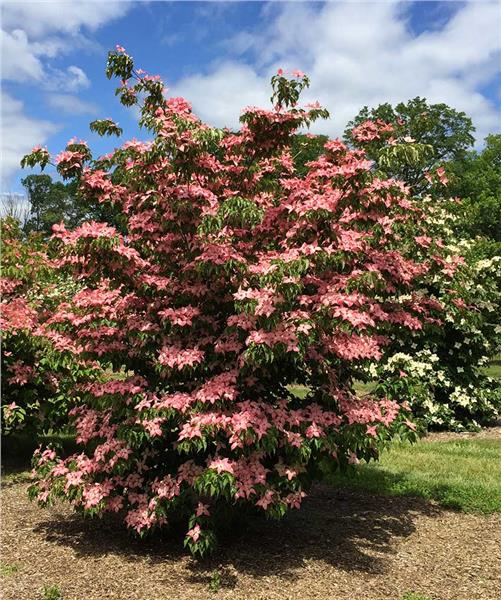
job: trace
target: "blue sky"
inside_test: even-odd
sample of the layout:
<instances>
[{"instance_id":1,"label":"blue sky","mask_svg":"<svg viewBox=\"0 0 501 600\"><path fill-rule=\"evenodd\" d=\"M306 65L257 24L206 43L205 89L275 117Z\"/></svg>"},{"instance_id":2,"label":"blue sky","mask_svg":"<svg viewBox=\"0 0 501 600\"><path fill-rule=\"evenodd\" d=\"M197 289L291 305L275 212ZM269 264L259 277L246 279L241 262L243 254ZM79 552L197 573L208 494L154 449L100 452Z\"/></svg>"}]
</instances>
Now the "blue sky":
<instances>
[{"instance_id":1,"label":"blue sky","mask_svg":"<svg viewBox=\"0 0 501 600\"><path fill-rule=\"evenodd\" d=\"M154 74L160 73L174 96L183 95L193 103L195 111L210 124L234 126L244 105L269 103L269 77L279 67L305 70L313 81L304 101L319 100L332 114L331 120L316 126L316 131L334 136L341 134L347 121L364 105L403 101L418 95L462 109L473 118L479 143L487 133L501 130L501 4L494 2L175 2L8 2L2 4L2 192L21 191L20 178L27 174L18 168L19 159L35 144L43 144L56 154L72 136L88 140L96 152L106 151L116 142L104 141L88 131L89 120L111 116L125 128L125 137L142 136L135 126L135 112L121 107L114 96L114 83L105 79L104 72L107 51L119 42L134 56L137 65Z\"/></svg>"}]
</instances>

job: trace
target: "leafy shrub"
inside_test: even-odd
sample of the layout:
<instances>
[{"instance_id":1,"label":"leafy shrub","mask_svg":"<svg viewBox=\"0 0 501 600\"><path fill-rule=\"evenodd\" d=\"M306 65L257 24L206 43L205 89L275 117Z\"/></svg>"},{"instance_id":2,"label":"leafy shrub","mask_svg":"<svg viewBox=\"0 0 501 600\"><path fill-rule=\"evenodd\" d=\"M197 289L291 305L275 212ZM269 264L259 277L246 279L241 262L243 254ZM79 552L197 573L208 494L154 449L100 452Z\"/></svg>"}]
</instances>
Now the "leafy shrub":
<instances>
[{"instance_id":1,"label":"leafy shrub","mask_svg":"<svg viewBox=\"0 0 501 600\"><path fill-rule=\"evenodd\" d=\"M65 296L74 294L78 286L74 281L57 273L47 257L47 246L39 235L25 237L20 230L19 223L11 219L3 219L1 223L2 274L0 281L2 292L1 312L2 350L2 433L7 434L20 431L35 435L64 426L67 422L68 406L66 388L78 368L71 354L58 352L56 339L51 341L44 333L43 324L51 315L54 307L59 305Z\"/></svg>"},{"instance_id":2,"label":"leafy shrub","mask_svg":"<svg viewBox=\"0 0 501 600\"><path fill-rule=\"evenodd\" d=\"M443 126L439 126L440 136L433 128L426 134L423 122L414 115L408 123L403 117L391 122L360 120L368 111L362 111L349 138L360 148L368 148L380 174L408 173L408 184L416 183L421 195L412 200L426 215L426 234L416 238L422 261L440 245L444 253L444 271L452 270L446 278L443 273L430 273L423 279L423 286L429 296L441 304L443 327L433 331L418 329L396 337L394 343L387 345L384 359L370 366L369 376L379 384L375 392L395 397L402 394L409 398L414 414L423 419L428 426L459 430L492 423L499 415L501 408L501 389L498 382L485 376L482 369L499 350L501 326L500 295L500 257L490 253L495 247L486 240L457 237L462 229L465 210L460 200L448 198L448 177L445 167L437 165L433 146L424 147L421 141L439 135L438 153L443 158L452 151L462 154L468 138L466 131L469 121L464 116L437 106L444 114L439 122L457 121L450 141L445 140ZM421 132L417 141L409 133ZM402 236L403 246L409 242Z\"/></svg>"},{"instance_id":3,"label":"leafy shrub","mask_svg":"<svg viewBox=\"0 0 501 600\"><path fill-rule=\"evenodd\" d=\"M500 293L501 256L482 260L478 258L475 242L462 241L449 247L462 254L464 262L456 272L452 287L450 281L435 277L427 283L427 288L443 306L443 325L440 331L425 333L419 329L405 337L401 336L386 348L385 359L371 365L369 369L371 376L379 382L379 392L390 396L402 394L410 400L414 415L422 419L428 427L461 430L492 424L498 418L501 408L501 388L498 381L485 375L484 368L499 351L501 330Z\"/></svg>"},{"instance_id":4,"label":"leafy shrub","mask_svg":"<svg viewBox=\"0 0 501 600\"><path fill-rule=\"evenodd\" d=\"M453 275L438 246L423 260L415 238L423 233L424 215L401 183L376 177L362 151L350 151L340 140L328 140L319 159L308 163L303 177L296 173L290 150L296 130L327 114L317 104L300 109L297 96L309 81L299 72L290 80L279 72L273 79L273 110L246 108L239 132L213 129L197 120L184 98L165 98L162 81L135 69L132 58L120 48L109 55L107 74L123 80L116 93L124 105L134 105L143 97L140 121L153 135L151 142L128 141L108 156L93 160L85 142L73 142L56 158L61 175L79 180L81 196L111 204L121 213L124 234L104 223L89 222L72 231L58 225L54 237L59 246L59 268L85 286L57 308L45 325L46 335L58 341L58 348L95 367L72 389L72 413L82 451L63 460L50 448L36 452L35 463L39 479L30 492L42 505L62 497L91 516L108 511L121 513L127 525L141 534L181 519L189 525L185 545L194 553L204 554L215 546L217 522L226 520L229 510L258 510L274 518L299 505L312 481L361 458L372 459L394 434L413 439L414 429L404 397L357 397L352 383L402 330L436 330L442 306L421 292L424 278L441 273L446 279ZM293 382L308 386L309 393L302 399L288 391Z\"/></svg>"}]
</instances>

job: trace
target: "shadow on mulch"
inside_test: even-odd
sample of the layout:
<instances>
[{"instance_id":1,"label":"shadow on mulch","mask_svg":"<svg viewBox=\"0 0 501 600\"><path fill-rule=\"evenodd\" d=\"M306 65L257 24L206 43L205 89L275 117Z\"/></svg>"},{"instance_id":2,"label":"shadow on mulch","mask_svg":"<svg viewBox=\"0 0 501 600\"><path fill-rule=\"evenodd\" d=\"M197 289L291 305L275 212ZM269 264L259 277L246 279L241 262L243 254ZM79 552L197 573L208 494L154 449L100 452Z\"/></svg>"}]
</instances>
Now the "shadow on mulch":
<instances>
[{"instance_id":1,"label":"shadow on mulch","mask_svg":"<svg viewBox=\"0 0 501 600\"><path fill-rule=\"evenodd\" d=\"M35 529L46 541L71 547L77 555L97 557L109 554L117 555L128 561L146 561L152 563L166 563L185 558L192 573L187 579L193 583L208 584L215 569L219 571L221 587L233 588L237 580L232 571L257 577L276 576L297 579L296 572L311 560L321 560L345 571L378 574L385 573L389 557L395 552L396 540L408 537L415 531L414 520L419 515L438 516L441 512L439 508L419 498L379 496L353 490L339 490L321 485L315 487L301 510L292 512L283 520L278 522L255 518L249 521L240 529L221 539L221 548L209 558L201 561L187 559L181 543L181 536L166 533L144 540L131 537L116 521L105 519L97 521L84 518L78 515L54 515L38 524Z\"/></svg>"}]
</instances>

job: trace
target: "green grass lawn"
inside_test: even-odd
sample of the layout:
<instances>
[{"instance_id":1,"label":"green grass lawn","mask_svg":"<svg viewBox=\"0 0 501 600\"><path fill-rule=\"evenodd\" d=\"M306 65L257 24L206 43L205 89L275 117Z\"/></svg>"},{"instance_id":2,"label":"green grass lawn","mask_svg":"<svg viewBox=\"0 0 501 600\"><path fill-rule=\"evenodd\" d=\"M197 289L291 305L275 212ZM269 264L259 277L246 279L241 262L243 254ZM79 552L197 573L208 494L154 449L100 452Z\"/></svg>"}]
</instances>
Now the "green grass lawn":
<instances>
[{"instance_id":1,"label":"green grass lawn","mask_svg":"<svg viewBox=\"0 0 501 600\"><path fill-rule=\"evenodd\" d=\"M489 376L493 378L497 379L501 381L501 357L498 355L495 360L492 361L489 366L485 367L484 372Z\"/></svg>"},{"instance_id":2,"label":"green grass lawn","mask_svg":"<svg viewBox=\"0 0 501 600\"><path fill-rule=\"evenodd\" d=\"M487 514L501 511L501 439L483 438L456 438L452 440L424 439L413 445L401 443L394 443L389 451L384 452L379 463L362 464L346 473L336 475L331 481L338 487L354 487L378 493L397 495L412 495L434 500L445 507L467 512L477 512ZM485 370L489 376L501 380L501 356L497 356ZM309 388L297 385L289 388L293 394L301 398L307 394ZM355 386L357 393L362 394L370 391L370 385L357 382Z\"/></svg>"},{"instance_id":3,"label":"green grass lawn","mask_svg":"<svg viewBox=\"0 0 501 600\"><path fill-rule=\"evenodd\" d=\"M355 381L354 386L355 391L359 395L363 395L369 393L374 387L375 383L366 383L359 381ZM303 385L291 385L287 387L291 393L296 396L302 399L307 395L309 388Z\"/></svg>"},{"instance_id":4,"label":"green grass lawn","mask_svg":"<svg viewBox=\"0 0 501 600\"><path fill-rule=\"evenodd\" d=\"M475 512L487 514L501 511L501 439L477 438L447 440L422 440L413 445L401 443L394 444L390 450L384 452L379 463L361 464L346 473L336 475L331 482L338 486L365 489L372 492L395 495L413 495L438 501L442 506L466 512Z\"/></svg>"}]
</instances>

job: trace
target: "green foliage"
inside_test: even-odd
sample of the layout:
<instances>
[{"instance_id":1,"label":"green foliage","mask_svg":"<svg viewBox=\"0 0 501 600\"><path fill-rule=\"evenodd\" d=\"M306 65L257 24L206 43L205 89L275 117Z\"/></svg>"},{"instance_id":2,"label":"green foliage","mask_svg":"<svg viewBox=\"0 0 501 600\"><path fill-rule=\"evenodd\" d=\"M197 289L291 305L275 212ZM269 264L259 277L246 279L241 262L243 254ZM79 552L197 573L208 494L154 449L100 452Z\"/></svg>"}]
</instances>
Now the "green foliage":
<instances>
[{"instance_id":1,"label":"green foliage","mask_svg":"<svg viewBox=\"0 0 501 600\"><path fill-rule=\"evenodd\" d=\"M40 591L41 600L62 600L63 596L59 586L55 585L50 586L46 585Z\"/></svg>"},{"instance_id":2,"label":"green foliage","mask_svg":"<svg viewBox=\"0 0 501 600\"><path fill-rule=\"evenodd\" d=\"M102 119L91 122L89 126L91 131L97 132L100 136L108 135L107 136L115 135L118 137L123 134L123 129L110 119Z\"/></svg>"},{"instance_id":3,"label":"green foliage","mask_svg":"<svg viewBox=\"0 0 501 600\"><path fill-rule=\"evenodd\" d=\"M412 592L407 592L403 594L402 600L430 600L432 599L428 596L423 594Z\"/></svg>"},{"instance_id":4,"label":"green foliage","mask_svg":"<svg viewBox=\"0 0 501 600\"><path fill-rule=\"evenodd\" d=\"M18 569L17 565L13 565L5 563L3 562L4 561L0 562L0 576L4 577L8 577L13 575L14 574L18 571Z\"/></svg>"},{"instance_id":5,"label":"green foliage","mask_svg":"<svg viewBox=\"0 0 501 600\"><path fill-rule=\"evenodd\" d=\"M222 579L221 574L216 569L212 574L209 584L208 588L210 592L215 593L217 593L221 588L222 583Z\"/></svg>"},{"instance_id":6,"label":"green foliage","mask_svg":"<svg viewBox=\"0 0 501 600\"><path fill-rule=\"evenodd\" d=\"M270 99L272 103L280 108L285 108L294 107L297 103L301 93L304 89L309 87L310 83L309 79L306 75L301 74L295 79L290 79L284 75L283 71L280 69L277 74L271 78L271 83L273 90L272 95Z\"/></svg>"},{"instance_id":7,"label":"green foliage","mask_svg":"<svg viewBox=\"0 0 501 600\"><path fill-rule=\"evenodd\" d=\"M345 486L365 489L375 493L418 496L439 502L442 506L465 512L489 514L501 512L501 440L488 438L467 438L450 440L421 440L417 444L399 443L393 445L388 452L383 453L378 464L369 464L363 463L344 473L339 473L330 479L337 486Z\"/></svg>"},{"instance_id":8,"label":"green foliage","mask_svg":"<svg viewBox=\"0 0 501 600\"><path fill-rule=\"evenodd\" d=\"M433 158L434 154L434 149L431 144L427 144L412 142L413 143L396 144L383 147L380 151L378 157L378 166L384 172L391 172L400 171L401 173L410 168L417 170L424 170Z\"/></svg>"},{"instance_id":9,"label":"green foliage","mask_svg":"<svg viewBox=\"0 0 501 600\"><path fill-rule=\"evenodd\" d=\"M199 539L195 540L187 536L184 541L184 546L187 547L194 556L202 558L214 551L217 546L217 540L216 535L211 529L200 530Z\"/></svg>"},{"instance_id":10,"label":"green foliage","mask_svg":"<svg viewBox=\"0 0 501 600\"><path fill-rule=\"evenodd\" d=\"M459 232L473 237L478 236L484 236L498 243L498 254L501 253L501 134L486 136L484 148L480 151L472 151L465 155L454 159L447 166L450 180L449 193L462 199L462 204L459 208L460 214Z\"/></svg>"},{"instance_id":11,"label":"green foliage","mask_svg":"<svg viewBox=\"0 0 501 600\"><path fill-rule=\"evenodd\" d=\"M298 175L302 177L309 171L305 165L309 162L317 160L320 155L324 153L324 144L328 141L328 137L323 135L298 134L293 137L291 148L291 152L295 167Z\"/></svg>"},{"instance_id":12,"label":"green foliage","mask_svg":"<svg viewBox=\"0 0 501 600\"><path fill-rule=\"evenodd\" d=\"M62 221L73 227L82 217L75 203L76 187L74 183L65 184L61 182L54 182L50 175L30 175L20 181L26 190L30 206L30 215L24 229L26 233L33 232L40 232L47 236L51 235L53 225Z\"/></svg>"},{"instance_id":13,"label":"green foliage","mask_svg":"<svg viewBox=\"0 0 501 600\"><path fill-rule=\"evenodd\" d=\"M405 103L400 103L394 106L388 103L381 104L374 108L363 107L345 129L344 138L350 144L358 145L353 137L352 129L368 120L375 121L380 120L393 126L395 139L407 137L413 141L408 143L414 145L415 157L401 157L398 150L385 150L381 156L381 145L379 140L363 145L366 152L387 175L403 180L413 186L416 191L428 190L429 186L423 178L423 173L451 160L457 160L464 156L474 143L472 120L463 112L457 111L444 103L430 104L423 98L417 97ZM389 152L397 153L391 161L385 154Z\"/></svg>"},{"instance_id":14,"label":"green foliage","mask_svg":"<svg viewBox=\"0 0 501 600\"><path fill-rule=\"evenodd\" d=\"M108 54L107 64L105 73L108 79L115 77L119 77L123 80L127 80L132 77L134 70L134 66L132 58L123 52L110 51Z\"/></svg>"},{"instance_id":15,"label":"green foliage","mask_svg":"<svg viewBox=\"0 0 501 600\"><path fill-rule=\"evenodd\" d=\"M49 153L46 148L35 147L30 154L23 157L20 164L22 168L40 166L42 172L50 161L50 157Z\"/></svg>"}]
</instances>

